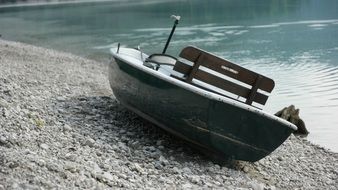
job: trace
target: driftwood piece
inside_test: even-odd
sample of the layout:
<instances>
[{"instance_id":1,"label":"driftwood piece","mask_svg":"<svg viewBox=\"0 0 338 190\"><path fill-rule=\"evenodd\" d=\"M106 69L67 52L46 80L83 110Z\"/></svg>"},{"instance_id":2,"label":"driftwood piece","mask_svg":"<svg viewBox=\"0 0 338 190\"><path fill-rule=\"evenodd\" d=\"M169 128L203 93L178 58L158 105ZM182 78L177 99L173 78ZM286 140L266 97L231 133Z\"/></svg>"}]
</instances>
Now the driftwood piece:
<instances>
[{"instance_id":1,"label":"driftwood piece","mask_svg":"<svg viewBox=\"0 0 338 190\"><path fill-rule=\"evenodd\" d=\"M294 134L303 135L308 135L309 133L309 132L306 128L304 121L299 117L299 109L295 109L295 106L293 105L288 106L290 107L286 107L276 113L275 115L292 123L296 125L298 129L294 132Z\"/></svg>"}]
</instances>

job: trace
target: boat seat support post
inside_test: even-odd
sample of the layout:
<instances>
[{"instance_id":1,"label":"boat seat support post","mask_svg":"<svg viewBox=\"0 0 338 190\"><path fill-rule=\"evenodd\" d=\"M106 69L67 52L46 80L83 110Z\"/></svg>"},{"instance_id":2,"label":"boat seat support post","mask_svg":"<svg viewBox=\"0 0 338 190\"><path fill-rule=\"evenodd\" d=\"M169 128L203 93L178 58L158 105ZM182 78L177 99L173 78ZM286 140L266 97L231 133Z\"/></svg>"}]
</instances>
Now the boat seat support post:
<instances>
[{"instance_id":1,"label":"boat seat support post","mask_svg":"<svg viewBox=\"0 0 338 190\"><path fill-rule=\"evenodd\" d=\"M258 75L251 90L245 103L251 105L254 100L255 97L257 93L257 91L261 82L262 82L262 76L260 75Z\"/></svg>"},{"instance_id":2,"label":"boat seat support post","mask_svg":"<svg viewBox=\"0 0 338 190\"><path fill-rule=\"evenodd\" d=\"M188 75L186 81L186 82L191 83L193 79L194 78L197 71L198 71L199 67L200 66L202 62L201 61L202 53L200 53L194 62L194 63L193 67L191 71Z\"/></svg>"}]
</instances>

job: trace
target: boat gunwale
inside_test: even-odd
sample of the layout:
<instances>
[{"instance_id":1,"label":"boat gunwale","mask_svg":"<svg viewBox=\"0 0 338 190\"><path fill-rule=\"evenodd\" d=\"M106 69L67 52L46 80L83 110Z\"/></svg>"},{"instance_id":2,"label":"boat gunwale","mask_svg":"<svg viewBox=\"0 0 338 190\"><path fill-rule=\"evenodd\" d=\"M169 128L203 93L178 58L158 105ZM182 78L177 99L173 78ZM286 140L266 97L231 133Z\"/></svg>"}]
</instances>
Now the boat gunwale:
<instances>
[{"instance_id":1,"label":"boat gunwale","mask_svg":"<svg viewBox=\"0 0 338 190\"><path fill-rule=\"evenodd\" d=\"M149 74L165 81L182 88L189 91L196 93L206 98L224 103L243 109L253 112L269 119L277 121L294 130L297 130L297 127L293 124L285 120L265 111L252 106L246 105L246 104L217 94L200 88L174 78L145 66L142 64L136 64L131 61L126 59L125 57L128 57L125 53L121 55L120 54L121 49L131 50L135 51L139 51L143 58L144 54L145 55L149 56L138 50L131 48L119 48L119 52L117 52L117 48L111 48L110 51L113 57L121 60L125 63L133 67ZM132 56L129 56L133 59L143 63L143 60L140 59Z\"/></svg>"}]
</instances>

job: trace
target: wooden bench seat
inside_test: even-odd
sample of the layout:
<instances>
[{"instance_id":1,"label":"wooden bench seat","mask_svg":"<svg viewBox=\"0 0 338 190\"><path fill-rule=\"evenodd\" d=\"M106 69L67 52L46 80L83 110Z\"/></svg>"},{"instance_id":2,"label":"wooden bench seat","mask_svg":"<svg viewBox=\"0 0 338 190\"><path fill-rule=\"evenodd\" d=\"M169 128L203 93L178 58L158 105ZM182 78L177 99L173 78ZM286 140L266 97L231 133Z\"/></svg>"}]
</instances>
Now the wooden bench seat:
<instances>
[{"instance_id":1,"label":"wooden bench seat","mask_svg":"<svg viewBox=\"0 0 338 190\"><path fill-rule=\"evenodd\" d=\"M245 99L246 104L250 105L254 102L263 105L265 104L268 98L267 93L271 93L274 87L274 81L271 79L242 67L233 63L197 48L196 47L188 46L182 50L179 56L184 60L182 61L178 60L173 69L177 72L181 73L184 77L180 79L197 86L203 87L211 91L215 91L203 85L199 85L193 82L194 79L218 88ZM185 63L184 59L190 61L193 66ZM261 93L257 90L263 91Z\"/></svg>"}]
</instances>

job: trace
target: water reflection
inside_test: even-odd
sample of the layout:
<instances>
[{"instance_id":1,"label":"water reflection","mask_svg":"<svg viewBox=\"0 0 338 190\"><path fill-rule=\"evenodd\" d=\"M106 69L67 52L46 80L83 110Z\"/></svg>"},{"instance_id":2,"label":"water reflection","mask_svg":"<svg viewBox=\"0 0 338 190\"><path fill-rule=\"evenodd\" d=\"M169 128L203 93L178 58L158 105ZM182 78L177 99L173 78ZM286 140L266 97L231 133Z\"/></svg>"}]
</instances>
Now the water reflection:
<instances>
[{"instance_id":1,"label":"water reflection","mask_svg":"<svg viewBox=\"0 0 338 190\"><path fill-rule=\"evenodd\" d=\"M172 14L179 14L183 18L168 50L169 54L176 54L188 44L197 46L271 77L276 81L276 87L265 109L274 112L292 103L299 107L311 133L308 138L314 142L338 151L338 130L334 127L338 126L338 120L335 116L338 111L338 1L334 0L321 1L311 0L288 0L284 1L246 0L242 1L232 0L215 0L211 1L195 0L178 1L132 0L127 1L115 0L101 3L87 1L85 4L56 4L52 6L44 5L29 7L16 7L0 8L0 33L7 39L17 40L42 46L71 52L87 57L106 61L108 57L108 49L116 46L118 41L127 46L135 47L139 45L146 52L161 52L172 24L168 17Z\"/></svg>"}]
</instances>

